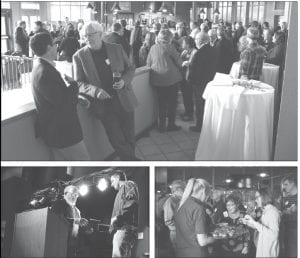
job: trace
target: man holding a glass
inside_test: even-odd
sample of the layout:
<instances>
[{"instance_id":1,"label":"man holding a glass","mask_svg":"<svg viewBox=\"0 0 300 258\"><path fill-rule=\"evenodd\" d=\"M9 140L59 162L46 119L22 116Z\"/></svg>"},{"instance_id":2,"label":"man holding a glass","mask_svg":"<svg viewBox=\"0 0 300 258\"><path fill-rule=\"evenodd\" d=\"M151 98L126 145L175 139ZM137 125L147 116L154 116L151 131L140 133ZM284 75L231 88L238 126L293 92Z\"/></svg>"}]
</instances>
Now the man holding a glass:
<instances>
[{"instance_id":1,"label":"man holding a glass","mask_svg":"<svg viewBox=\"0 0 300 258\"><path fill-rule=\"evenodd\" d=\"M134 115L134 110L137 105L137 100L132 89L131 82L134 76L135 68L120 45L106 43L102 41L103 33L101 25L97 22L93 21L85 24L81 31L82 35L85 39L87 45L75 53L73 57L74 73L75 79L79 84L81 94L86 95L91 101L90 111L96 118L100 119L104 127L109 140L112 146L121 160L137 160L135 153Z\"/></svg>"}]
</instances>

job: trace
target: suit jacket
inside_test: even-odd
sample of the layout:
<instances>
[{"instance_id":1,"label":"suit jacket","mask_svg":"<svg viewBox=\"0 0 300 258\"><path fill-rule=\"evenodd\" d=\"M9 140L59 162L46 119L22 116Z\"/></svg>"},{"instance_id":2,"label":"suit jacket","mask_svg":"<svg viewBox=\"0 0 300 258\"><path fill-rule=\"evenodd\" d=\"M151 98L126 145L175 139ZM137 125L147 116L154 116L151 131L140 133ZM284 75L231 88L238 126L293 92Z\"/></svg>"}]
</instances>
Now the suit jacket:
<instances>
[{"instance_id":1,"label":"suit jacket","mask_svg":"<svg viewBox=\"0 0 300 258\"><path fill-rule=\"evenodd\" d=\"M97 100L97 95L102 87L102 83L100 79L92 57L91 52L88 46L86 46L74 53L73 59L74 73L74 77L80 86L79 89L80 92L88 96L92 99L91 107L91 111L99 115L103 115L105 111L104 107L106 101ZM118 96L123 107L126 111L131 112L136 108L137 104L137 99L132 89L131 81L133 80L134 75L135 71L135 67L129 60L121 45L106 43L102 42L105 44L108 58L107 62L109 62L111 66L112 71L116 70L122 72L122 78L125 83L125 87L117 91Z\"/></svg>"},{"instance_id":2,"label":"suit jacket","mask_svg":"<svg viewBox=\"0 0 300 258\"><path fill-rule=\"evenodd\" d=\"M126 38L121 36L118 34L114 32L112 32L103 39L105 42L109 43L122 45L123 48L127 55L128 57L130 54L130 47L129 43L126 39Z\"/></svg>"},{"instance_id":3,"label":"suit jacket","mask_svg":"<svg viewBox=\"0 0 300 258\"><path fill-rule=\"evenodd\" d=\"M205 87L208 82L212 80L215 74L216 68L216 54L215 54L213 49L210 45L209 43L203 46L199 49L197 51L193 56L191 59L188 69L187 79L190 83L194 85L198 85L201 87Z\"/></svg>"},{"instance_id":4,"label":"suit jacket","mask_svg":"<svg viewBox=\"0 0 300 258\"><path fill-rule=\"evenodd\" d=\"M37 136L41 136L42 138L48 146L58 148L63 148L71 146L79 142L83 139L82 131L77 113L78 91L78 85L74 82L68 88L66 85L60 74L50 63L43 59L38 58L32 70L32 89L38 117L36 127Z\"/></svg>"},{"instance_id":5,"label":"suit jacket","mask_svg":"<svg viewBox=\"0 0 300 258\"><path fill-rule=\"evenodd\" d=\"M218 57L217 64L217 72L229 74L233 61L233 46L230 41L224 38L220 39L218 39L216 43L216 48Z\"/></svg>"}]
</instances>

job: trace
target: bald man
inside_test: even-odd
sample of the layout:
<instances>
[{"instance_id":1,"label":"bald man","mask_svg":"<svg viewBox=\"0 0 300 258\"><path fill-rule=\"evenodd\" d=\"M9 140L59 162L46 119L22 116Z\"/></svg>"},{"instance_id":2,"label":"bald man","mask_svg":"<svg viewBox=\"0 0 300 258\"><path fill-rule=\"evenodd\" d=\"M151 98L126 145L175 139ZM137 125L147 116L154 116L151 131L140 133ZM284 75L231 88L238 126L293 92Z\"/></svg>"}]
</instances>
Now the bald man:
<instances>
[{"instance_id":1,"label":"bald man","mask_svg":"<svg viewBox=\"0 0 300 258\"><path fill-rule=\"evenodd\" d=\"M88 223L86 219L82 218L79 210L76 206L76 203L79 196L79 191L77 187L72 185L70 185L64 188L64 195L62 200L58 200L52 204L51 210L59 216L67 220L69 224L69 231L68 240L67 255L66 257L70 258L75 257L78 250L78 240L79 228L82 227L87 226Z\"/></svg>"}]
</instances>

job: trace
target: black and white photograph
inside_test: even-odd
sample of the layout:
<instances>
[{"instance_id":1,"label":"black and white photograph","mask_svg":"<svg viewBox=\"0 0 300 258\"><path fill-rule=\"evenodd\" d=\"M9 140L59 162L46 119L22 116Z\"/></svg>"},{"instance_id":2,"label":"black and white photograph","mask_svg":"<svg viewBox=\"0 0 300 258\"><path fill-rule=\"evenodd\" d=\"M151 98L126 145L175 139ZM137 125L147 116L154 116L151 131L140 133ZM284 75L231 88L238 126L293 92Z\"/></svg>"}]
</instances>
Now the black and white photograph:
<instances>
[{"instance_id":1,"label":"black and white photograph","mask_svg":"<svg viewBox=\"0 0 300 258\"><path fill-rule=\"evenodd\" d=\"M68 1L1 1L1 160L6 161L199 161L297 161L297 151L298 41L298 1Z\"/></svg>"},{"instance_id":2,"label":"black and white photograph","mask_svg":"<svg viewBox=\"0 0 300 258\"><path fill-rule=\"evenodd\" d=\"M55 258L92 257L133 257L144 258L149 257L149 167L124 167L120 168L114 167L1 167L1 257L10 258L32 258L51 257Z\"/></svg>"},{"instance_id":3,"label":"black and white photograph","mask_svg":"<svg viewBox=\"0 0 300 258\"><path fill-rule=\"evenodd\" d=\"M297 204L298 200L297 179L297 167L156 167L155 182L155 243L156 257L235 257L297 257Z\"/></svg>"}]
</instances>

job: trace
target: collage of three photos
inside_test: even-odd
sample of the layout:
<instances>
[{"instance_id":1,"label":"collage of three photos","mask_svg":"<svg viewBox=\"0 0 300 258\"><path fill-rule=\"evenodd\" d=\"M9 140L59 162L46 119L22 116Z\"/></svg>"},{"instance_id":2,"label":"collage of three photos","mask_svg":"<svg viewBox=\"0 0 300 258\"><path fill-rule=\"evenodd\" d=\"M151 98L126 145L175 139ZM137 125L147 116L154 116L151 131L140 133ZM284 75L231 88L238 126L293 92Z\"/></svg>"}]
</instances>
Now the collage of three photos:
<instances>
[{"instance_id":1,"label":"collage of three photos","mask_svg":"<svg viewBox=\"0 0 300 258\"><path fill-rule=\"evenodd\" d=\"M237 258L294 258L298 257L298 54L298 1L31 1L1 1L1 258L107 258L111 257L160 258L174 257Z\"/></svg>"}]
</instances>

